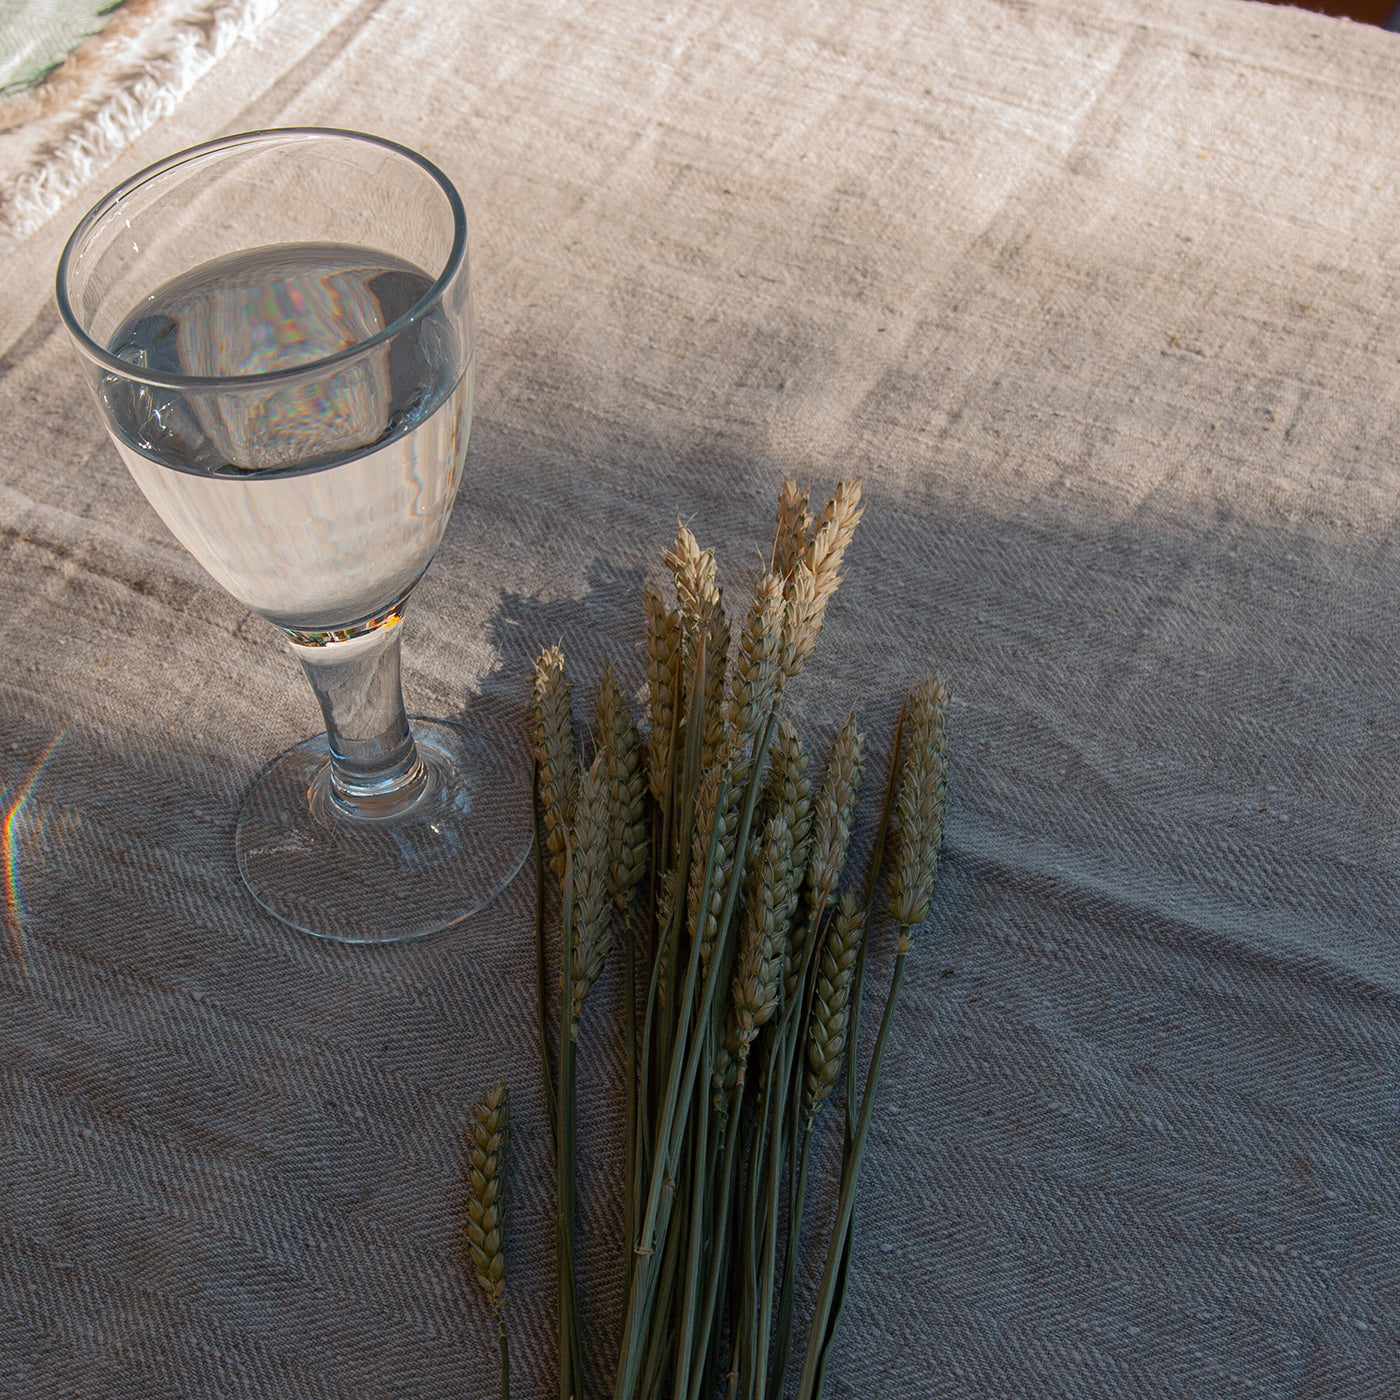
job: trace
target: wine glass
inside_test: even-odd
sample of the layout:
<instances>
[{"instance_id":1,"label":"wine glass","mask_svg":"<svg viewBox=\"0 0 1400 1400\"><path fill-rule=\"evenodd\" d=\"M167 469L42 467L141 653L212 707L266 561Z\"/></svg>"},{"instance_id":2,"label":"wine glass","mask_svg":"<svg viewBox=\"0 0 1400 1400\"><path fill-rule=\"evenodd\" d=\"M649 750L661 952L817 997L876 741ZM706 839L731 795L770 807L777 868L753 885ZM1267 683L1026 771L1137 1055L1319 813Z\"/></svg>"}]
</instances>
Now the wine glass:
<instances>
[{"instance_id":1,"label":"wine glass","mask_svg":"<svg viewBox=\"0 0 1400 1400\"><path fill-rule=\"evenodd\" d=\"M310 933L352 942L384 942L421 935L457 922L496 896L518 871L532 840L530 781L520 735L499 739L454 722L406 717L400 686L400 630L406 602L440 543L465 466L476 373L464 206L447 176L422 157L389 141L354 132L299 127L235 135L184 151L138 173L102 199L72 233L58 267L57 303L116 448L138 486L170 530L222 587L283 631L320 704L327 732L286 752L263 773L244 806L235 836L239 869L256 900L280 919Z\"/></svg>"}]
</instances>

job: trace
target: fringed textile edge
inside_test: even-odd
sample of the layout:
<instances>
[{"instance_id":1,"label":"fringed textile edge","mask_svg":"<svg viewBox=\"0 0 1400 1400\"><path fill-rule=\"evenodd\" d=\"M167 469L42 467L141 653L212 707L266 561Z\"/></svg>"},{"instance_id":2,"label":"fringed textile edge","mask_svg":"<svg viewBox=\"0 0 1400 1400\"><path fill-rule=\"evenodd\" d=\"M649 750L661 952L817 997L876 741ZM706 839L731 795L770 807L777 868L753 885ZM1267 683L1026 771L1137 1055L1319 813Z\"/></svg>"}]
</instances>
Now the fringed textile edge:
<instances>
[{"instance_id":1,"label":"fringed textile edge","mask_svg":"<svg viewBox=\"0 0 1400 1400\"><path fill-rule=\"evenodd\" d=\"M156 52L144 55L121 72L113 88L79 110L34 156L27 167L10 175L0 186L0 253L6 252L47 222L62 206L161 118L169 114L197 82L237 41L255 31L276 9L280 0L217 0L199 7L192 6L174 20L173 34Z\"/></svg>"}]
</instances>

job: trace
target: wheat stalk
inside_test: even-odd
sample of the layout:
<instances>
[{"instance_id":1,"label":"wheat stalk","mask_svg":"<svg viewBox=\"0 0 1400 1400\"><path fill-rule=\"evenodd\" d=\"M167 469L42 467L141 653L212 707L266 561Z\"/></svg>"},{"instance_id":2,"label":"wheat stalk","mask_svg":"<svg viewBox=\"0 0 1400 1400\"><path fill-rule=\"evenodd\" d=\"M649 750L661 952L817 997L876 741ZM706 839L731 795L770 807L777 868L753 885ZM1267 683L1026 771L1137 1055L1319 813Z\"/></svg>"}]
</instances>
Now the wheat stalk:
<instances>
[{"instance_id":1,"label":"wheat stalk","mask_svg":"<svg viewBox=\"0 0 1400 1400\"><path fill-rule=\"evenodd\" d=\"M795 727L781 719L770 752L772 778L768 795L774 812L766 823L756 865L733 991L732 1038L725 1047L736 1061L735 1089L742 1088L751 1047L762 1026L774 1021L782 1004L793 959L790 930L802 883L805 841L812 814L806 752ZM783 1109L788 1095L794 1019L790 1014L774 1024L762 1056L749 1165L749 1198L743 1235L743 1299L738 1347L751 1380L745 1393L759 1400L765 1384L777 1242L778 1194L783 1164L787 1156Z\"/></svg>"},{"instance_id":2,"label":"wheat stalk","mask_svg":"<svg viewBox=\"0 0 1400 1400\"><path fill-rule=\"evenodd\" d=\"M866 927L866 911L852 892L841 895L836 914L826 929L810 989L810 1003L805 1026L805 1093L798 1095L802 1085L802 1066L795 1053L799 1026L794 1024L783 1048L784 1089L792 1098L791 1120L780 1150L791 1155L789 1166L788 1239L779 1304L773 1376L773 1395L783 1395L789 1354L791 1319L795 1300L796 1264L801 1237L810 1151L806 1140L814 1130L816 1116L839 1077L851 1028L851 1000ZM771 1245L765 1256L763 1315L759 1344L766 1355L775 1259ZM778 1185L784 1163L775 1156L770 1164L770 1213L776 1217ZM760 1399L767 1391L762 1377L756 1393ZM805 1113L805 1131L799 1127L799 1112ZM775 1136L784 1128L780 1119ZM814 910L813 928L819 911Z\"/></svg>"},{"instance_id":3,"label":"wheat stalk","mask_svg":"<svg viewBox=\"0 0 1400 1400\"><path fill-rule=\"evenodd\" d=\"M927 739L915 714L905 745L897 732L865 897L838 896L865 766L865 741L851 716L836 735L819 794L799 734L780 714L786 685L811 659L862 511L860 481L841 482L817 519L794 482L783 483L768 566L745 613L734 658L713 556L680 521L665 561L676 585L673 609L651 585L644 590L650 735L640 753L623 694L607 668L598 688L596 765L580 779L573 744L548 737L568 729L562 659L542 658L537 693L542 805L561 814L547 829L549 855L565 884L558 1129L561 1400L577 1400L581 1383L578 1302L573 1278L575 1045L580 1005L601 968L614 908L626 908L649 849L656 866L649 895L653 948L637 1055L629 1022L628 1084L636 1083L626 1163L627 1298L613 1400L705 1400L726 1389L731 1400L778 1400L785 1383L810 1132L846 1063L849 1123L836 1222L817 1296L799 1388L803 1400L819 1400L826 1357L839 1320L854 1232L855 1189L912 926L904 923L890 991L861 1100L852 1081L867 919L892 811L899 796L900 873L894 881L896 918L927 914L946 788L940 716ZM643 782L656 800L648 843ZM607 826L606 858L595 862L598 826ZM719 1346L732 1346L723 1380ZM779 1264L783 1293L774 1319Z\"/></svg>"},{"instance_id":4,"label":"wheat stalk","mask_svg":"<svg viewBox=\"0 0 1400 1400\"><path fill-rule=\"evenodd\" d=\"M596 709L598 734L608 779L609 857L607 888L624 922L625 999L624 1008L627 1108L625 1143L628 1182L634 1178L639 1148L640 1112L637 1066L637 951L630 913L634 892L646 873L649 847L646 799L647 782L641 759L641 741L629 708L609 665L605 665L599 686ZM624 1233L629 1264L635 1226L633 1193L629 1190L624 1194Z\"/></svg>"},{"instance_id":5,"label":"wheat stalk","mask_svg":"<svg viewBox=\"0 0 1400 1400\"><path fill-rule=\"evenodd\" d=\"M632 1275L613 1400L632 1400L640 1383L652 1395L661 1374L652 1364L663 1365L671 1349L663 1326L647 1340L652 1317L666 1318L671 1310L670 1283L678 1249L685 1249L680 1233L669 1228L676 1195L676 1171L681 1167L690 1120L698 1115L702 1124L708 1121L700 1098L708 1069L718 976L712 974L699 982L699 946L692 945L677 1011L675 1040L663 1054L659 1081L664 1080L654 1135L655 1145L636 1251L638 1261ZM716 932L722 942L713 955L722 965L731 943L732 918L743 872L735 872L729 880ZM757 771L743 771L743 794L735 839L737 849L745 847L758 795ZM708 1316L704 1325L677 1340L682 1353L699 1343L708 1349L712 1336ZM691 1190L702 1189L702 1154L693 1155ZM770 742L776 718L771 714L756 748L759 753ZM707 1369L703 1363L694 1373L698 1381ZM725 1226L721 1220L716 1227L722 1240ZM711 1268L711 1284L717 1279L717 1269Z\"/></svg>"},{"instance_id":6,"label":"wheat stalk","mask_svg":"<svg viewBox=\"0 0 1400 1400\"><path fill-rule=\"evenodd\" d=\"M851 1115L854 1098L848 1073L848 1133L836 1216L809 1329L808 1342L796 1400L819 1400L825 1364L836 1335L853 1244L855 1200L884 1054L898 1003L914 927L928 919L942 841L947 788L946 727L948 692L937 675L915 688L906 701L896 741L896 752L901 754L897 794L891 791L886 803L897 819L895 867L891 877L891 913L900 927L894 967L857 1114ZM853 1007L848 1034L853 1042L857 1007ZM854 985L859 989L861 960L858 953Z\"/></svg>"},{"instance_id":7,"label":"wheat stalk","mask_svg":"<svg viewBox=\"0 0 1400 1400\"><path fill-rule=\"evenodd\" d=\"M826 1073L833 1083L841 1068L835 1043L836 1021L822 1011L817 999L820 963L809 980L808 1014L801 1030L808 1053L800 1060L793 1050L792 1115L789 1144L793 1156L788 1207L789 1232L776 1329L776 1352L773 1363L773 1394L785 1394L808 1168L811 1157L806 1145ZM816 935L828 898L833 900L849 846L849 831L864 771L864 742L851 715L836 737L814 818L810 872L809 936ZM833 951L834 967L828 965L826 981L832 992L823 1003L829 1011L840 1001L840 1036L845 1047L857 1044L863 967L869 942L854 933L855 916L864 928L882 861L897 785L902 713L890 757L889 770L861 900L845 900L841 947ZM825 1302L820 1324L813 1327L818 1352L828 1345L839 1319L853 1217L848 1217L843 1236L831 1242L823 1284ZM803 1132L798 1121L804 1103L803 1058L809 1062L813 1040L817 1043L818 1072L812 1087L812 1113ZM848 1122L843 1184L850 1164L849 1149L857 1127L853 1072L848 1071L846 1101ZM842 953L847 938L857 938L847 986L839 989L847 971ZM807 961L822 954L834 933L830 925L826 934L808 949ZM805 1371L815 1345L809 1340Z\"/></svg>"}]
</instances>

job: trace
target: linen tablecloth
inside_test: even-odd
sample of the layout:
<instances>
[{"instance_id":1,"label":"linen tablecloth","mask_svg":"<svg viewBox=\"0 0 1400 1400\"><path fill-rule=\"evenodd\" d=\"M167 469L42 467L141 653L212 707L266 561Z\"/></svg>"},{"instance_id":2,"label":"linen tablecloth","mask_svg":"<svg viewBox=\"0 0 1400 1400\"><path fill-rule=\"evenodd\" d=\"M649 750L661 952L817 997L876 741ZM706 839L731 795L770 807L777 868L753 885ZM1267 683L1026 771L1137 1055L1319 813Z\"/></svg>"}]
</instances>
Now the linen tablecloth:
<instances>
[{"instance_id":1,"label":"linen tablecloth","mask_svg":"<svg viewBox=\"0 0 1400 1400\"><path fill-rule=\"evenodd\" d=\"M163 531L108 445L58 324L50 280L65 235L103 188L173 149L232 130L301 123L365 128L422 150L460 185L470 216L481 382L466 481L442 550L411 606L404 660L410 709L449 716L492 705L523 721L533 655L561 640L584 703L606 655L640 688L640 592L680 514L718 554L732 609L754 582L778 484L863 474L870 503L816 659L790 701L817 756L851 705L882 750L903 688L937 664L954 692L949 839L933 917L912 958L868 1155L853 1286L826 1395L1064 1400L1400 1395L1400 887L1396 840L1400 314L1400 38L1336 20L1234 0L736 0L729 2L282 0L129 144L104 147L87 185L14 235L0 263L0 741L6 934L0 964L0 1395L401 1400L495 1394L494 1334L462 1250L464 1130L473 1102L498 1075L512 1086L511 1305L517 1395L552 1393L551 1158L534 1055L531 880L459 930L384 950L322 945L265 917L239 885L231 839L242 795L263 764L317 727L313 698L272 631L220 591ZM619 1302L617 969L589 1003L582 1074L581 1285L593 1394L605 1395ZM832 1207L830 1161L811 1195L814 1236ZM872 961L872 995L890 966L887 929Z\"/></svg>"}]
</instances>

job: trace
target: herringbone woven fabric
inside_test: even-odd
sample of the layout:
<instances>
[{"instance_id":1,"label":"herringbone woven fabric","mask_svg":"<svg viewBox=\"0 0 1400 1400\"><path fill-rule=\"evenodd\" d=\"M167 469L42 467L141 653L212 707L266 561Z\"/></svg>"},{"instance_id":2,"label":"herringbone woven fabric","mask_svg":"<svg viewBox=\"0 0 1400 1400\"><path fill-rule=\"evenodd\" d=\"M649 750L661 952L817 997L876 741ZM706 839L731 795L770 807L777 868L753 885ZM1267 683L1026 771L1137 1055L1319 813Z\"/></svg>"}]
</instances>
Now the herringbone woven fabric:
<instances>
[{"instance_id":1,"label":"herringbone woven fabric","mask_svg":"<svg viewBox=\"0 0 1400 1400\"><path fill-rule=\"evenodd\" d=\"M952 809L934 917L912 956L868 1158L853 1286L827 1396L955 1400L1380 1400L1400 1394L1400 887L1396 845L1400 304L1400 37L1238 0L739 0L734 4L286 0L113 166L0 263L0 527L3 531L1 746L8 939L0 965L0 1394L31 1400L442 1400L495 1394L494 1337L463 1247L464 1164L471 1105L498 1076L512 1089L510 1284L517 1396L552 1393L550 1158L533 1047L530 880L461 931L382 951L318 945L265 918L239 886L230 843L242 793L265 762L316 727L311 695L270 631L221 593L166 536L105 442L58 325L49 284L63 236L103 186L151 159L218 132L297 122L363 127L420 148L459 181L468 208L481 330L479 403L466 483L441 553L412 606L405 657L410 708L447 715L490 704L523 718L532 656L560 640L584 694L609 654L630 687L640 684L641 589L679 512L719 552L731 602L753 584L779 481L864 474L870 508L793 711L819 751L852 703L883 748L901 690L938 662L952 690ZM582 1037L581 1296L594 1395L603 1396L619 1306L616 966L589 1000ZM813 1233L831 1212L830 1161L812 1193ZM878 995L893 941L881 928L870 983Z\"/></svg>"}]
</instances>

